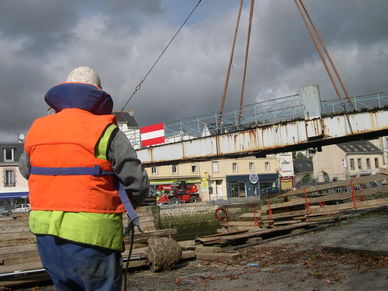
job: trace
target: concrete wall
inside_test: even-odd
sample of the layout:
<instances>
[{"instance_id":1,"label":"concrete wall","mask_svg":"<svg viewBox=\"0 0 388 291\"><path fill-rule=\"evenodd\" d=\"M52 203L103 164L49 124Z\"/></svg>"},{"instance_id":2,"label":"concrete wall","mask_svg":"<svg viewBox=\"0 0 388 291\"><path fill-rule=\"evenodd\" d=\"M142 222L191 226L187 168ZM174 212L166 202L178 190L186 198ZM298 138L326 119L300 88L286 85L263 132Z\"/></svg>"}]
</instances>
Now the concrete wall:
<instances>
[{"instance_id":1,"label":"concrete wall","mask_svg":"<svg viewBox=\"0 0 388 291\"><path fill-rule=\"evenodd\" d=\"M343 161L346 157L345 152L340 149L337 145L330 145L328 146L322 147L322 151L315 154L313 158L313 165L314 169L313 174L315 179L319 182L324 182L324 177L321 173L326 172L331 177L333 176L344 175L346 172Z\"/></svg>"},{"instance_id":2,"label":"concrete wall","mask_svg":"<svg viewBox=\"0 0 388 291\"><path fill-rule=\"evenodd\" d=\"M219 206L203 203L193 203L189 204L166 205L160 207L160 220L157 227L161 229L172 228L177 229L177 235L173 238L180 240L193 239L193 236L211 234L216 232L216 229L220 227L219 222L214 217L214 211Z\"/></svg>"}]
</instances>

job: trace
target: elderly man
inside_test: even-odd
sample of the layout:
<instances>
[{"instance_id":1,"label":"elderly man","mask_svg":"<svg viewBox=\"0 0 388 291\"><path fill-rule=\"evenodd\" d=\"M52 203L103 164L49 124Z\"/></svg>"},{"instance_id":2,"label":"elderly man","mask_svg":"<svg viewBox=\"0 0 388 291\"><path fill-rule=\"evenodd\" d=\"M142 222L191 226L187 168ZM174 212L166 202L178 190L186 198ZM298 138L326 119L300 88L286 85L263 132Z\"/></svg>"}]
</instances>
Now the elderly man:
<instances>
[{"instance_id":1,"label":"elderly man","mask_svg":"<svg viewBox=\"0 0 388 291\"><path fill-rule=\"evenodd\" d=\"M44 99L49 106L54 109L56 113L35 120L26 137L24 154L20 157L19 168L29 184L31 210L29 223L31 232L35 234L39 253L43 264L57 289L62 290L121 290L121 253L123 249L123 235L122 214L125 210L118 193L119 182L123 185L133 206L138 206L146 197L148 190L148 177L128 139L117 127L115 117L112 113L113 103L111 96L102 89L99 76L89 67L80 67L73 70L68 76L66 82L58 84L49 89Z\"/></svg>"}]
</instances>

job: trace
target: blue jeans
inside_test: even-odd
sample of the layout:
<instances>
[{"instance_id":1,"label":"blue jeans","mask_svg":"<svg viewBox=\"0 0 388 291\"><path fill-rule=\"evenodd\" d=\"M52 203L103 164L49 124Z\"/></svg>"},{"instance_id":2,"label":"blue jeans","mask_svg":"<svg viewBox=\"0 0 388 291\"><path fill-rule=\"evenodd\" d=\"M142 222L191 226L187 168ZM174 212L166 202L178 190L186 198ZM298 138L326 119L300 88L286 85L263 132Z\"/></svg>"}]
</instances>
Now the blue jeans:
<instances>
[{"instance_id":1,"label":"blue jeans","mask_svg":"<svg viewBox=\"0 0 388 291\"><path fill-rule=\"evenodd\" d=\"M97 291L120 290L122 278L121 253L117 251L77 243L69 241L50 235L36 235L39 254L44 267L49 274L56 288L62 291L75 291L82 290Z\"/></svg>"}]
</instances>

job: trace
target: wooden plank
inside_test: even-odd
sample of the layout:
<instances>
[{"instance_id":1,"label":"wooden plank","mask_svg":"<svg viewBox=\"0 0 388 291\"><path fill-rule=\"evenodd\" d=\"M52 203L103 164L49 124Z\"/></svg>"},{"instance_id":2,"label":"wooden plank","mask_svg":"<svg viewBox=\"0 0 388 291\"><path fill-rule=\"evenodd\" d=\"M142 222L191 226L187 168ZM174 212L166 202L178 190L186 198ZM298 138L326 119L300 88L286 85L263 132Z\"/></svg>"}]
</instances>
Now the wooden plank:
<instances>
[{"instance_id":1,"label":"wooden plank","mask_svg":"<svg viewBox=\"0 0 388 291\"><path fill-rule=\"evenodd\" d=\"M329 205L322 207L321 208L312 210L311 216L315 215L319 215L324 213L345 210L349 210L353 209L355 210L366 209L377 206L381 206L388 205L388 198L383 198L379 199L370 200L362 201L357 201L356 206L356 208L354 208L354 203L353 201L341 204L335 205Z\"/></svg>"},{"instance_id":2,"label":"wooden plank","mask_svg":"<svg viewBox=\"0 0 388 291\"><path fill-rule=\"evenodd\" d=\"M27 226L28 228L28 221L25 221L15 220L11 218L10 220L1 220L0 223L0 228L5 227L12 227L23 226Z\"/></svg>"},{"instance_id":3,"label":"wooden plank","mask_svg":"<svg viewBox=\"0 0 388 291\"><path fill-rule=\"evenodd\" d=\"M231 240L235 240L240 239L252 237L259 236L277 231L288 230L290 230L299 227L303 227L309 225L309 223L303 222L290 226L279 227L275 229L270 229L246 232L240 234L228 235L223 235L203 237L198 238L194 241L199 242L205 244L213 243L224 242Z\"/></svg>"},{"instance_id":4,"label":"wooden plank","mask_svg":"<svg viewBox=\"0 0 388 291\"><path fill-rule=\"evenodd\" d=\"M196 258L196 254L195 251L183 251L182 254L182 258L183 260L194 259Z\"/></svg>"},{"instance_id":5,"label":"wooden plank","mask_svg":"<svg viewBox=\"0 0 388 291\"><path fill-rule=\"evenodd\" d=\"M15 272L19 271L34 270L43 268L43 267L40 261L38 262L32 262L23 264L18 264L5 266L0 265L0 274L5 273Z\"/></svg>"},{"instance_id":6,"label":"wooden plank","mask_svg":"<svg viewBox=\"0 0 388 291\"><path fill-rule=\"evenodd\" d=\"M329 183L330 184L312 186L307 188L307 192L312 192L326 190L334 188L345 187L350 185L350 180L345 180L347 181L340 181ZM388 178L387 175L383 174L376 174L378 175L366 176L365 176L353 179L353 183L354 185L361 184L378 181L384 180ZM276 198L292 196L304 194L304 189L299 189L295 190L289 191L288 192L276 195L272 195L271 198Z\"/></svg>"},{"instance_id":7,"label":"wooden plank","mask_svg":"<svg viewBox=\"0 0 388 291\"><path fill-rule=\"evenodd\" d=\"M229 222L225 222L221 223L221 225L226 226L256 226L255 222L253 221L227 221Z\"/></svg>"},{"instance_id":8,"label":"wooden plank","mask_svg":"<svg viewBox=\"0 0 388 291\"><path fill-rule=\"evenodd\" d=\"M23 264L32 262L36 262L40 261L40 259L39 255L35 254L32 256L22 257L16 258L12 258L4 259L3 261L3 265L10 265ZM1 258L0 261L1 263Z\"/></svg>"},{"instance_id":9,"label":"wooden plank","mask_svg":"<svg viewBox=\"0 0 388 291\"><path fill-rule=\"evenodd\" d=\"M349 210L354 209L354 202L353 201L335 205L326 205L322 207L311 209L310 210L309 216L325 215L329 213L338 213L342 210ZM383 206L388 204L388 198L383 198L379 199L370 200L362 201L357 201L356 206L358 207L354 210L361 209L367 209L371 207L379 206ZM306 210L302 210L298 211L293 211L282 213L272 215L272 219L275 219L287 217L292 217L295 215L303 214L307 214ZM270 215L266 216L263 216L263 220L270 220Z\"/></svg>"},{"instance_id":10,"label":"wooden plank","mask_svg":"<svg viewBox=\"0 0 388 291\"><path fill-rule=\"evenodd\" d=\"M299 223L302 221L300 220L284 220L282 221L277 221L272 224L275 225L283 225L292 224Z\"/></svg>"},{"instance_id":11,"label":"wooden plank","mask_svg":"<svg viewBox=\"0 0 388 291\"><path fill-rule=\"evenodd\" d=\"M148 266L148 264L147 260L141 260L137 261L130 261L128 265L129 268L135 268ZM125 264L122 265L125 266Z\"/></svg>"},{"instance_id":12,"label":"wooden plank","mask_svg":"<svg viewBox=\"0 0 388 291\"><path fill-rule=\"evenodd\" d=\"M12 252L1 254L0 255L0 261L9 259L22 258L37 256L39 256L37 249L35 249L35 250L19 252Z\"/></svg>"},{"instance_id":13,"label":"wooden plank","mask_svg":"<svg viewBox=\"0 0 388 291\"><path fill-rule=\"evenodd\" d=\"M36 244L27 244L29 245L18 246L14 246L4 247L0 248L0 257L4 254L15 253L19 253L19 252L23 253L23 252L36 250Z\"/></svg>"},{"instance_id":14,"label":"wooden plank","mask_svg":"<svg viewBox=\"0 0 388 291\"><path fill-rule=\"evenodd\" d=\"M273 214L272 215L272 219L293 217L300 215L304 215L306 214L306 210L297 210L295 211L290 211L281 213ZM245 213L247 214L243 214L242 217L249 218L247 217L253 218L253 215L250 213ZM262 220L266 220L270 219L270 216L268 215L262 215L261 218Z\"/></svg>"},{"instance_id":15,"label":"wooden plank","mask_svg":"<svg viewBox=\"0 0 388 291\"><path fill-rule=\"evenodd\" d=\"M205 236L209 238L213 237L217 237L231 235L239 234L247 232L247 230L242 230L238 231L230 231L230 232L228 231L223 233L219 233L211 235Z\"/></svg>"},{"instance_id":16,"label":"wooden plank","mask_svg":"<svg viewBox=\"0 0 388 291\"><path fill-rule=\"evenodd\" d=\"M323 213L332 211L345 210L351 209L354 208L353 205L353 201L349 202L348 202L336 205L326 205L322 207L315 208L311 208L309 214L310 215L318 213ZM298 210L296 211L291 211L282 213L272 214L272 219L291 217L297 216L300 215L306 215L308 211L304 210ZM383 205L387 203L388 202L388 198L380 198L382 199L377 199L362 201L358 201L357 200L356 205L362 206L366 206L368 205L372 206L377 205ZM269 215L262 216L263 220L267 219L271 219ZM247 217L251 217L249 213L248 213L244 216ZM376 202L371 202L374 201Z\"/></svg>"},{"instance_id":17,"label":"wooden plank","mask_svg":"<svg viewBox=\"0 0 388 291\"><path fill-rule=\"evenodd\" d=\"M254 231L262 229L261 227L257 226L236 226L237 230L248 230L248 231L252 230Z\"/></svg>"},{"instance_id":18,"label":"wooden plank","mask_svg":"<svg viewBox=\"0 0 388 291\"><path fill-rule=\"evenodd\" d=\"M28 231L29 232L25 232L9 233L5 234L7 235L2 235L1 240L2 241L12 240L19 239L28 239L36 237L32 233Z\"/></svg>"},{"instance_id":19,"label":"wooden plank","mask_svg":"<svg viewBox=\"0 0 388 291\"><path fill-rule=\"evenodd\" d=\"M25 245L34 243L34 238L27 238L25 239L19 239L5 240L7 241L0 240L0 249L1 247L18 246Z\"/></svg>"},{"instance_id":20,"label":"wooden plank","mask_svg":"<svg viewBox=\"0 0 388 291\"><path fill-rule=\"evenodd\" d=\"M28 232L29 232L29 226L25 225L20 225L16 226L0 226L0 230L1 236L2 238L5 234L10 233Z\"/></svg>"},{"instance_id":21,"label":"wooden plank","mask_svg":"<svg viewBox=\"0 0 388 291\"><path fill-rule=\"evenodd\" d=\"M352 198L352 192L343 192L345 193L323 195L325 196L308 198L309 204L332 201L349 199ZM374 194L388 192L388 185L383 185L385 186L361 190L355 190L355 195L356 197L373 195ZM291 201L282 203L271 204L270 207L272 209L282 208L287 207L301 205L305 204L305 199L301 198L296 200ZM265 211L269 210L268 205L263 205L260 210Z\"/></svg>"}]
</instances>

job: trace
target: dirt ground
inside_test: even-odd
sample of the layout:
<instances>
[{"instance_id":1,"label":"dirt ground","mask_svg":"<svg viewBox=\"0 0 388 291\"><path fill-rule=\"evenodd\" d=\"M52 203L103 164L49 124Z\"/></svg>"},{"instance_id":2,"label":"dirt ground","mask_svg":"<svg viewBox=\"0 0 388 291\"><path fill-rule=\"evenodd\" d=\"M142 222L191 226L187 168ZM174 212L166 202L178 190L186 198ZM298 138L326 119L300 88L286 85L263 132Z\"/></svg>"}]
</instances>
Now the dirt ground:
<instances>
[{"instance_id":1,"label":"dirt ground","mask_svg":"<svg viewBox=\"0 0 388 291\"><path fill-rule=\"evenodd\" d=\"M345 221L339 224L315 233L308 233L270 242L266 242L254 247L244 248L239 251L242 255L241 259L232 262L220 261L205 261L197 260L187 261L177 266L174 270L157 273L146 270L131 271L128 276L128 290L134 291L159 290L272 290L308 290L312 291L325 290L384 290L388 290L388 212ZM21 290L54 290L53 286L47 286Z\"/></svg>"},{"instance_id":2,"label":"dirt ground","mask_svg":"<svg viewBox=\"0 0 388 291\"><path fill-rule=\"evenodd\" d=\"M316 233L310 233L289 238L265 243L261 245L240 250L242 258L233 262L214 262L196 260L184 263L171 272L153 273L149 271L133 272L128 275L128 290L236 290L240 289L251 290L358 290L388 290L388 213L351 220Z\"/></svg>"}]
</instances>

